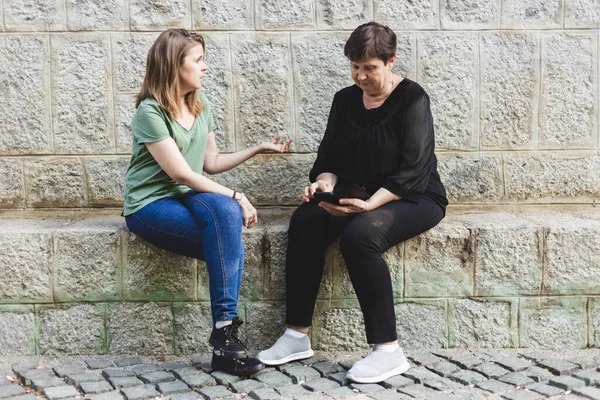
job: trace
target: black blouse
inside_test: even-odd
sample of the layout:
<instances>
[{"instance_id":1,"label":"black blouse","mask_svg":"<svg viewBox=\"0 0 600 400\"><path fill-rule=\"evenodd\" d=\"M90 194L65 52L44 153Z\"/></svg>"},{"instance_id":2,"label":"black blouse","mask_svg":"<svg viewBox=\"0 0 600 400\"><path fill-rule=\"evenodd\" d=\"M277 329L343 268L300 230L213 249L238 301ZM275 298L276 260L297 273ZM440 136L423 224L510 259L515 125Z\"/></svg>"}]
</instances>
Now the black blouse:
<instances>
[{"instance_id":1,"label":"black blouse","mask_svg":"<svg viewBox=\"0 0 600 400\"><path fill-rule=\"evenodd\" d=\"M338 187L356 182L372 194L382 187L407 200L415 202L424 197L434 202L444 209L448 203L445 190L437 170L437 161L434 151L435 145L433 119L431 114L429 97L418 83L404 78L380 107L366 110L363 101L363 91L356 85L343 89L335 94L324 136L319 148L317 158L310 173L310 179L313 183L319 174L329 172L338 176Z\"/></svg>"}]
</instances>

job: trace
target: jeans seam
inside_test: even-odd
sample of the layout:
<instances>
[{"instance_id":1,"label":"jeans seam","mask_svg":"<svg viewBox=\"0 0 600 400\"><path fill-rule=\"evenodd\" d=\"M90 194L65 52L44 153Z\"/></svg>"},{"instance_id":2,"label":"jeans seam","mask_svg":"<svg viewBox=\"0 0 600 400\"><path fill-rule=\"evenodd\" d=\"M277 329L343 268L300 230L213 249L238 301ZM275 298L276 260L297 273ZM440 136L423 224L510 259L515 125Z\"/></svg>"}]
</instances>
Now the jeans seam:
<instances>
[{"instance_id":1,"label":"jeans seam","mask_svg":"<svg viewBox=\"0 0 600 400\"><path fill-rule=\"evenodd\" d=\"M156 228L146 223L140 218L135 214L131 215L134 217L142 224L147 228L154 231L163 233L171 235L189 240L195 243L201 244L202 242L201 241L192 239L188 237L164 230Z\"/></svg>"},{"instance_id":2,"label":"jeans seam","mask_svg":"<svg viewBox=\"0 0 600 400\"><path fill-rule=\"evenodd\" d=\"M223 291L224 295L227 295L228 291L227 279L225 271L223 255L220 240L220 233L218 221L213 211L209 205L201 199L195 196L192 196L191 199L196 201L203 205L211 214L215 225L215 229L217 237L217 247L220 261L221 265L221 269L223 281ZM221 308L225 307L223 306L224 298L221 305L220 303Z\"/></svg>"}]
</instances>

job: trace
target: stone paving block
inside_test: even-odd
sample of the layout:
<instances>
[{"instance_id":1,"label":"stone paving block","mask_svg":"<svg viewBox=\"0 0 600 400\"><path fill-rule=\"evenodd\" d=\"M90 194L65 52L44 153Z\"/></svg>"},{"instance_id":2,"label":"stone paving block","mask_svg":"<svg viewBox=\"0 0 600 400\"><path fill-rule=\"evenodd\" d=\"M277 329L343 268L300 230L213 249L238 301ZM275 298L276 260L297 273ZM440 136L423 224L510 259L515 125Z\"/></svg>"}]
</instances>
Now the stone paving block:
<instances>
[{"instance_id":1,"label":"stone paving block","mask_svg":"<svg viewBox=\"0 0 600 400\"><path fill-rule=\"evenodd\" d=\"M450 361L456 364L460 367L464 369L470 369L480 364L484 363L484 360L481 359L472 355L459 355L461 356L456 356L451 358Z\"/></svg>"},{"instance_id":2,"label":"stone paving block","mask_svg":"<svg viewBox=\"0 0 600 400\"><path fill-rule=\"evenodd\" d=\"M9 400L38 400L40 399L32 394L24 394L26 395L15 396L17 397L13 397Z\"/></svg>"},{"instance_id":3,"label":"stone paving block","mask_svg":"<svg viewBox=\"0 0 600 400\"><path fill-rule=\"evenodd\" d=\"M410 369L402 375L408 378L414 380L415 383L421 383L427 379L436 379L440 376L436 374L423 367L416 367Z\"/></svg>"},{"instance_id":4,"label":"stone paving block","mask_svg":"<svg viewBox=\"0 0 600 400\"><path fill-rule=\"evenodd\" d=\"M302 384L302 386L309 390L313 392L320 392L340 387L340 384L331 379L323 378L319 378L317 379L313 379Z\"/></svg>"},{"instance_id":5,"label":"stone paving block","mask_svg":"<svg viewBox=\"0 0 600 400\"><path fill-rule=\"evenodd\" d=\"M587 385L592 386L600 386L600 373L595 369L588 369L586 370L573 372L572 375L575 378L583 380Z\"/></svg>"},{"instance_id":6,"label":"stone paving block","mask_svg":"<svg viewBox=\"0 0 600 400\"><path fill-rule=\"evenodd\" d=\"M93 359L89 359L85 361L86 365L91 369L103 369L107 368L112 367L114 366L114 362L112 360L106 359L97 358Z\"/></svg>"},{"instance_id":7,"label":"stone paving block","mask_svg":"<svg viewBox=\"0 0 600 400\"><path fill-rule=\"evenodd\" d=\"M49 400L62 399L69 397L79 396L81 394L72 386L68 386L64 386L52 387L44 389L43 393Z\"/></svg>"},{"instance_id":8,"label":"stone paving block","mask_svg":"<svg viewBox=\"0 0 600 400\"><path fill-rule=\"evenodd\" d=\"M494 356L493 361L505 368L511 371L516 372L524 370L532 366L532 363L525 360L521 358L512 356L503 356L499 355L495 357Z\"/></svg>"},{"instance_id":9,"label":"stone paving block","mask_svg":"<svg viewBox=\"0 0 600 400\"><path fill-rule=\"evenodd\" d=\"M261 371L254 375L254 379L264 383L271 387L276 387L285 386L293 384L292 378L289 377L279 371L266 369Z\"/></svg>"},{"instance_id":10,"label":"stone paving block","mask_svg":"<svg viewBox=\"0 0 600 400\"><path fill-rule=\"evenodd\" d=\"M137 365L130 369L137 375L140 375L145 373L163 370L160 366L156 364L151 363L149 364L145 364ZM192 368L194 367L189 367Z\"/></svg>"},{"instance_id":11,"label":"stone paving block","mask_svg":"<svg viewBox=\"0 0 600 400\"><path fill-rule=\"evenodd\" d=\"M47 388L52 387L65 386L65 382L64 380L54 376L55 377L44 377L36 378L32 379L31 383L31 387L35 390L40 392Z\"/></svg>"},{"instance_id":12,"label":"stone paving block","mask_svg":"<svg viewBox=\"0 0 600 400\"><path fill-rule=\"evenodd\" d=\"M162 382L166 382L171 381L176 379L173 374L163 371L153 371L155 372L150 372L140 375L139 378L144 382L150 384L156 384Z\"/></svg>"},{"instance_id":13,"label":"stone paving block","mask_svg":"<svg viewBox=\"0 0 600 400\"><path fill-rule=\"evenodd\" d=\"M177 381L163 382L159 383L157 386L158 391L166 395L183 392L189 391L189 387L182 381L176 380Z\"/></svg>"},{"instance_id":14,"label":"stone paving block","mask_svg":"<svg viewBox=\"0 0 600 400\"><path fill-rule=\"evenodd\" d=\"M261 388L266 387L266 384L257 381L252 379L246 379L238 382L234 382L229 385L234 392L239 393L249 393L254 390Z\"/></svg>"},{"instance_id":15,"label":"stone paving block","mask_svg":"<svg viewBox=\"0 0 600 400\"><path fill-rule=\"evenodd\" d=\"M6 398L19 395L23 395L27 393L25 391L21 386L15 385L12 385L8 386L2 387L2 391L0 393L2 393L0 398Z\"/></svg>"},{"instance_id":16,"label":"stone paving block","mask_svg":"<svg viewBox=\"0 0 600 400\"><path fill-rule=\"evenodd\" d=\"M530 377L525 374L525 372L516 372L507 374L497 379L506 383L522 387L535 383L536 381Z\"/></svg>"},{"instance_id":17,"label":"stone paving block","mask_svg":"<svg viewBox=\"0 0 600 400\"><path fill-rule=\"evenodd\" d=\"M188 366L180 368L179 368L172 370L172 373L178 378L180 378L187 375L193 375L199 373L203 373L202 371L192 366Z\"/></svg>"},{"instance_id":18,"label":"stone paving block","mask_svg":"<svg viewBox=\"0 0 600 400\"><path fill-rule=\"evenodd\" d=\"M237 382L241 380L243 378L238 376L237 376L221 371L216 371L211 374L216 380L218 384L227 385L231 383Z\"/></svg>"},{"instance_id":19,"label":"stone paving block","mask_svg":"<svg viewBox=\"0 0 600 400\"><path fill-rule=\"evenodd\" d=\"M510 373L510 371L494 363L488 362L487 363L481 364L473 368L473 370L480 373L485 376L489 379L497 378Z\"/></svg>"},{"instance_id":20,"label":"stone paving block","mask_svg":"<svg viewBox=\"0 0 600 400\"><path fill-rule=\"evenodd\" d=\"M316 370L312 368L304 366L293 366L282 369L285 374L291 378L293 383L297 384L301 382L309 382L309 381L321 378L321 374Z\"/></svg>"},{"instance_id":21,"label":"stone paving block","mask_svg":"<svg viewBox=\"0 0 600 400\"><path fill-rule=\"evenodd\" d=\"M437 379L428 379L424 380L423 385L429 388L446 393L449 393L461 387L462 385L456 382L449 379L441 377Z\"/></svg>"},{"instance_id":22,"label":"stone paving block","mask_svg":"<svg viewBox=\"0 0 600 400\"><path fill-rule=\"evenodd\" d=\"M537 366L534 366L529 368L522 372L527 376L537 382L546 382L555 376L552 373L545 369Z\"/></svg>"},{"instance_id":23,"label":"stone paving block","mask_svg":"<svg viewBox=\"0 0 600 400\"><path fill-rule=\"evenodd\" d=\"M550 397L559 395L565 392L564 390L557 387L541 383L534 383L536 384L529 385L528 384L527 389L544 395L545 396Z\"/></svg>"},{"instance_id":24,"label":"stone paving block","mask_svg":"<svg viewBox=\"0 0 600 400\"><path fill-rule=\"evenodd\" d=\"M477 389L473 387L465 387L454 391L453 395L454 394L458 396L462 399L477 400L485 400L487 399L486 395L487 393L479 389Z\"/></svg>"},{"instance_id":25,"label":"stone paving block","mask_svg":"<svg viewBox=\"0 0 600 400\"><path fill-rule=\"evenodd\" d=\"M136 377L132 376L127 376L129 377L118 377L110 378L109 381L116 389L120 388L136 386L142 385L145 383Z\"/></svg>"},{"instance_id":26,"label":"stone paving block","mask_svg":"<svg viewBox=\"0 0 600 400\"><path fill-rule=\"evenodd\" d=\"M368 394L373 393L384 390L384 387L380 385L376 384L369 384L351 383L350 386L353 389L357 390L362 393Z\"/></svg>"},{"instance_id":27,"label":"stone paving block","mask_svg":"<svg viewBox=\"0 0 600 400\"><path fill-rule=\"evenodd\" d=\"M487 380L485 376L474 371L462 370L450 376L449 378L458 382L464 385L470 385L479 382Z\"/></svg>"},{"instance_id":28,"label":"stone paving block","mask_svg":"<svg viewBox=\"0 0 600 400\"><path fill-rule=\"evenodd\" d=\"M414 399L414 397L401 393L400 393L395 390L391 389L387 389L377 392L368 394L368 399L379 400L405 400ZM361 396L365 395L354 395L356 396L352 396L348 398L355 399L361 399Z\"/></svg>"},{"instance_id":29,"label":"stone paving block","mask_svg":"<svg viewBox=\"0 0 600 400\"><path fill-rule=\"evenodd\" d=\"M267 387L265 388L259 388L250 392L250 396L252 399L259 400L279 400L283 397L272 388Z\"/></svg>"},{"instance_id":30,"label":"stone paving block","mask_svg":"<svg viewBox=\"0 0 600 400\"><path fill-rule=\"evenodd\" d=\"M419 384L408 386L398 389L399 392L418 398L425 398L439 393L437 391Z\"/></svg>"},{"instance_id":31,"label":"stone paving block","mask_svg":"<svg viewBox=\"0 0 600 400\"><path fill-rule=\"evenodd\" d=\"M311 365L323 362L327 362L328 360L324 357L322 355L316 354L311 357L306 359L300 360L298 361L302 364L307 365Z\"/></svg>"},{"instance_id":32,"label":"stone paving block","mask_svg":"<svg viewBox=\"0 0 600 400\"><path fill-rule=\"evenodd\" d=\"M447 361L443 361L431 366L427 367L435 373L441 376L446 377L447 377L460 370L461 369L454 364Z\"/></svg>"},{"instance_id":33,"label":"stone paving block","mask_svg":"<svg viewBox=\"0 0 600 400\"><path fill-rule=\"evenodd\" d=\"M38 378L47 378L55 376L51 369L44 367L40 368L29 370L21 371L17 373L17 376L23 384L27 385L31 385L31 380Z\"/></svg>"},{"instance_id":34,"label":"stone paving block","mask_svg":"<svg viewBox=\"0 0 600 400\"><path fill-rule=\"evenodd\" d=\"M396 376L391 377L380 383L386 388L391 389L397 389L408 386L412 385L416 382L415 381L404 376L400 375L396 375Z\"/></svg>"},{"instance_id":35,"label":"stone paving block","mask_svg":"<svg viewBox=\"0 0 600 400\"><path fill-rule=\"evenodd\" d=\"M585 386L585 382L579 379L575 378L571 376L557 376L549 379L549 384L565 390L571 390L578 387Z\"/></svg>"},{"instance_id":36,"label":"stone paving block","mask_svg":"<svg viewBox=\"0 0 600 400\"><path fill-rule=\"evenodd\" d=\"M337 400L340 399L354 399L357 395L357 393L353 391L348 387L346 386L342 386L344 387L340 387L324 391L325 394Z\"/></svg>"},{"instance_id":37,"label":"stone paving block","mask_svg":"<svg viewBox=\"0 0 600 400\"><path fill-rule=\"evenodd\" d=\"M567 361L571 362L579 366L580 369L584 370L596 368L596 367L600 366L600 357L599 357L574 356L576 357L571 357L567 358Z\"/></svg>"},{"instance_id":38,"label":"stone paving block","mask_svg":"<svg viewBox=\"0 0 600 400\"><path fill-rule=\"evenodd\" d=\"M547 359L539 362L538 363L539 366L545 368L555 375L567 375L579 368L576 364L564 360L558 359Z\"/></svg>"},{"instance_id":39,"label":"stone paving block","mask_svg":"<svg viewBox=\"0 0 600 400\"><path fill-rule=\"evenodd\" d=\"M337 373L333 374L332 374L328 376L328 379L332 380L343 386L347 384L348 381L346 377L346 371L345 371Z\"/></svg>"},{"instance_id":40,"label":"stone paving block","mask_svg":"<svg viewBox=\"0 0 600 400\"><path fill-rule=\"evenodd\" d=\"M105 382L82 382L79 387L82 392L86 394L95 394L112 391L113 387L109 382L103 381Z\"/></svg>"},{"instance_id":41,"label":"stone paving block","mask_svg":"<svg viewBox=\"0 0 600 400\"><path fill-rule=\"evenodd\" d=\"M168 395L168 400L198 400L203 399L203 396L195 392L189 392L187 393L176 394L169 396Z\"/></svg>"},{"instance_id":42,"label":"stone paving block","mask_svg":"<svg viewBox=\"0 0 600 400\"><path fill-rule=\"evenodd\" d=\"M171 362L165 362L160 364L161 368L167 371L173 372L174 370L189 367L189 365L185 363L177 361L173 361Z\"/></svg>"},{"instance_id":43,"label":"stone paving block","mask_svg":"<svg viewBox=\"0 0 600 400\"><path fill-rule=\"evenodd\" d=\"M332 374L337 373L343 371L343 370L339 365L339 364L331 362L320 362L312 365L312 369L313 368L318 371L321 375L321 376L326 377Z\"/></svg>"},{"instance_id":44,"label":"stone paving block","mask_svg":"<svg viewBox=\"0 0 600 400\"><path fill-rule=\"evenodd\" d=\"M343 369L347 371L347 370L351 369L354 364L355 363L363 358L363 357L367 355L366 353L362 356L360 356L342 360L339 363L339 364Z\"/></svg>"},{"instance_id":45,"label":"stone paving block","mask_svg":"<svg viewBox=\"0 0 600 400\"><path fill-rule=\"evenodd\" d=\"M209 400L225 398L234 394L223 386L213 386L211 387L206 387L198 390L198 392L204 396Z\"/></svg>"},{"instance_id":46,"label":"stone paving block","mask_svg":"<svg viewBox=\"0 0 600 400\"><path fill-rule=\"evenodd\" d=\"M589 399L598 400L600 400L600 389L593 387L581 387L577 388L574 388L572 391L574 394L583 396Z\"/></svg>"},{"instance_id":47,"label":"stone paving block","mask_svg":"<svg viewBox=\"0 0 600 400\"><path fill-rule=\"evenodd\" d=\"M538 393L525 390L517 390L515 391L509 392L502 395L503 400L504 399L511 400L536 400L545 398L546 397Z\"/></svg>"},{"instance_id":48,"label":"stone paving block","mask_svg":"<svg viewBox=\"0 0 600 400\"><path fill-rule=\"evenodd\" d=\"M120 393L121 392L115 391L111 392L110 392L94 395L88 398L91 400L122 400L123 398Z\"/></svg>"},{"instance_id":49,"label":"stone paving block","mask_svg":"<svg viewBox=\"0 0 600 400\"><path fill-rule=\"evenodd\" d=\"M438 363L443 361L443 359L434 355L430 353L419 353L421 354L416 354L408 357L409 359L418 364L428 366L432 366Z\"/></svg>"},{"instance_id":50,"label":"stone paving block","mask_svg":"<svg viewBox=\"0 0 600 400\"><path fill-rule=\"evenodd\" d=\"M145 399L145 398L158 396L161 394L155 390L155 385L151 384L145 384L145 385L123 388L121 389L121 393L125 396L127 400Z\"/></svg>"},{"instance_id":51,"label":"stone paving block","mask_svg":"<svg viewBox=\"0 0 600 400\"><path fill-rule=\"evenodd\" d=\"M441 393L443 394L438 394L428 397L428 400L461 400L465 398L455 394Z\"/></svg>"},{"instance_id":52,"label":"stone paving block","mask_svg":"<svg viewBox=\"0 0 600 400\"><path fill-rule=\"evenodd\" d=\"M88 372L89 373L75 374L68 375L65 377L66 383L76 386L83 382L100 382L106 380L103 376L98 373Z\"/></svg>"},{"instance_id":53,"label":"stone paving block","mask_svg":"<svg viewBox=\"0 0 600 400\"><path fill-rule=\"evenodd\" d=\"M216 380L209 374L199 371L195 374L187 374L183 376L178 377L189 386L193 388L196 388L208 386L213 386L217 384Z\"/></svg>"},{"instance_id":54,"label":"stone paving block","mask_svg":"<svg viewBox=\"0 0 600 400\"><path fill-rule=\"evenodd\" d=\"M106 379L122 377L135 377L136 374L132 371L127 369L122 369L110 368L102 371L102 377L103 375Z\"/></svg>"},{"instance_id":55,"label":"stone paving block","mask_svg":"<svg viewBox=\"0 0 600 400\"><path fill-rule=\"evenodd\" d=\"M492 379L481 382L475 384L476 387L495 394L500 394L505 393L509 391L514 390L514 386Z\"/></svg>"},{"instance_id":56,"label":"stone paving block","mask_svg":"<svg viewBox=\"0 0 600 400\"><path fill-rule=\"evenodd\" d=\"M53 370L57 376L63 378L68 375L79 374L88 372L87 368L81 364L77 363L72 363L68 364L63 364L53 367Z\"/></svg>"},{"instance_id":57,"label":"stone paving block","mask_svg":"<svg viewBox=\"0 0 600 400\"><path fill-rule=\"evenodd\" d=\"M28 360L20 362L12 364L11 365L11 370L18 374L22 372L30 370L34 370L39 367L40 367L40 365L39 361L35 360Z\"/></svg>"},{"instance_id":58,"label":"stone paving block","mask_svg":"<svg viewBox=\"0 0 600 400\"><path fill-rule=\"evenodd\" d=\"M125 367L143 364L143 360L139 357L125 357L127 358L122 358L115 360L115 365L118 367Z\"/></svg>"},{"instance_id":59,"label":"stone paving block","mask_svg":"<svg viewBox=\"0 0 600 400\"><path fill-rule=\"evenodd\" d=\"M315 395L315 393L306 389L305 387L298 385L289 385L291 386L280 387L275 390L285 398L293 398L305 396Z\"/></svg>"}]
</instances>

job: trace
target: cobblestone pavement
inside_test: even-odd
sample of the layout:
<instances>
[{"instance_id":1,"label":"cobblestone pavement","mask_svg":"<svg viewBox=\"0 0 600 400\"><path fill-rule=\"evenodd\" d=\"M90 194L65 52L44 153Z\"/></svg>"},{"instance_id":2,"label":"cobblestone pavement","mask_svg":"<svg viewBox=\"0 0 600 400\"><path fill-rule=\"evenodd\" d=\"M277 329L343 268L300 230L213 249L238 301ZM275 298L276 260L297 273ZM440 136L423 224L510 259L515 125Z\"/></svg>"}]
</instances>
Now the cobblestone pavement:
<instances>
[{"instance_id":1,"label":"cobblestone pavement","mask_svg":"<svg viewBox=\"0 0 600 400\"><path fill-rule=\"evenodd\" d=\"M88 399L99 400L128 399L168 399L177 400L200 399L254 399L259 400L282 399L362 399L366 400L409 399L499 399L518 400L541 399L600 399L600 349L573 351L540 351L525 349L501 350L445 350L431 351L415 350L407 352L413 367L401 376L393 377L380 384L352 384L345 379L345 372L362 354L344 355L318 354L310 359L263 370L251 377L242 378L211 370L208 356L197 355L186 358L160 359L134 356L122 357L65 357L53 359L22 358L0 377L0 399L21 400L50 399ZM0 367L8 361L0 356Z\"/></svg>"}]
</instances>

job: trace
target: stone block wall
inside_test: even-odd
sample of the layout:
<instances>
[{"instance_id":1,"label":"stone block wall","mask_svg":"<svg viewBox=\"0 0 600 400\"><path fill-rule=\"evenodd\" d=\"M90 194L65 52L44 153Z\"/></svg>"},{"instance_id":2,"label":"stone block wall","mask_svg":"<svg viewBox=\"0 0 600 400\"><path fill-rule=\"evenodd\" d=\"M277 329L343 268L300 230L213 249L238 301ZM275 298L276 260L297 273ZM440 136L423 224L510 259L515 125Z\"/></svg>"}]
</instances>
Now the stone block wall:
<instances>
[{"instance_id":1,"label":"stone block wall","mask_svg":"<svg viewBox=\"0 0 600 400\"><path fill-rule=\"evenodd\" d=\"M440 0L397 1L393 0L173 0L88 2L80 0L5 0L0 11L0 118L0 208L17 214L42 209L118 208L122 205L123 177L130 153L130 122L134 112L133 99L144 75L146 53L159 32L170 27L183 27L206 34L208 73L204 89L214 106L219 147L224 153L239 150L280 135L294 139L291 154L260 156L235 171L213 177L246 193L258 205L296 206L322 136L333 93L352 83L342 48L352 28L372 19L392 26L398 36L397 72L422 84L431 96L441 173L452 203L495 205L566 203L593 204L600 198L599 120L599 52L600 4L595 0L502 1Z\"/></svg>"}]
</instances>

